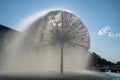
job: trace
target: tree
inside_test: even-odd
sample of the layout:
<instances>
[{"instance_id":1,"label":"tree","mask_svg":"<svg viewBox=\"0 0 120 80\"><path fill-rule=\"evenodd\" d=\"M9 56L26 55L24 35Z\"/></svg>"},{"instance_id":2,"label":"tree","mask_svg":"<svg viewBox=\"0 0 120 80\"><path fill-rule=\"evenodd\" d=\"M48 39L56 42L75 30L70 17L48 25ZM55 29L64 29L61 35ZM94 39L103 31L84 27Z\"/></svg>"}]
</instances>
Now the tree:
<instances>
[{"instance_id":1,"label":"tree","mask_svg":"<svg viewBox=\"0 0 120 80\"><path fill-rule=\"evenodd\" d=\"M120 61L119 61L115 64L120 65Z\"/></svg>"},{"instance_id":2,"label":"tree","mask_svg":"<svg viewBox=\"0 0 120 80\"><path fill-rule=\"evenodd\" d=\"M103 58L96 53L94 52L92 52L91 55L91 60L92 58L91 65L92 66L96 66L94 67L103 66L110 66L114 65L114 63L110 61L108 61L104 58ZM119 62L118 61L118 63L119 63Z\"/></svg>"}]
</instances>

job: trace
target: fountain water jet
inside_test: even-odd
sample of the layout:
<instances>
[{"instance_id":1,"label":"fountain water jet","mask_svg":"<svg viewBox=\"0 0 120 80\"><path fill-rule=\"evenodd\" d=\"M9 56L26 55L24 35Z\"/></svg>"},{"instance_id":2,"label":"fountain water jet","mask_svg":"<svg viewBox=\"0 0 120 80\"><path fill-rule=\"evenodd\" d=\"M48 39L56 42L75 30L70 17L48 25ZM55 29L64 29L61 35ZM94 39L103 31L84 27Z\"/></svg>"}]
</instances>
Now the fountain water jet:
<instances>
[{"instance_id":1,"label":"fountain water jet","mask_svg":"<svg viewBox=\"0 0 120 80\"><path fill-rule=\"evenodd\" d=\"M11 73L47 73L51 72L56 73L66 73L86 70L87 69L89 56L88 52L90 44L90 40L87 28L86 27L81 20L81 19L72 13L67 11L61 10L54 10L46 12L43 16L38 16L33 22L29 23L31 25L28 25L26 30L22 33L13 38L13 41L5 47L4 52L4 61L2 64L1 70L4 72Z\"/></svg>"}]
</instances>

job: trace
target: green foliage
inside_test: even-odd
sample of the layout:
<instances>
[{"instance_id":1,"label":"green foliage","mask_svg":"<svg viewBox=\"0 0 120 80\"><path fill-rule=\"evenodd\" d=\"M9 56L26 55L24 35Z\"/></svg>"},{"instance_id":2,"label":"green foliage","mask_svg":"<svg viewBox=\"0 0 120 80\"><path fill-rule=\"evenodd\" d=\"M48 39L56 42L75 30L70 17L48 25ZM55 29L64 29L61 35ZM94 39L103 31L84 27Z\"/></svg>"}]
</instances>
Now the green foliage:
<instances>
[{"instance_id":1,"label":"green foliage","mask_svg":"<svg viewBox=\"0 0 120 80\"><path fill-rule=\"evenodd\" d=\"M100 66L110 66L114 65L114 63L103 58L96 53L94 52L90 53L91 55L91 66L97 67ZM119 62L118 63L119 65Z\"/></svg>"},{"instance_id":2,"label":"green foliage","mask_svg":"<svg viewBox=\"0 0 120 80\"><path fill-rule=\"evenodd\" d=\"M120 61L119 60L116 64L116 65L120 65Z\"/></svg>"}]
</instances>

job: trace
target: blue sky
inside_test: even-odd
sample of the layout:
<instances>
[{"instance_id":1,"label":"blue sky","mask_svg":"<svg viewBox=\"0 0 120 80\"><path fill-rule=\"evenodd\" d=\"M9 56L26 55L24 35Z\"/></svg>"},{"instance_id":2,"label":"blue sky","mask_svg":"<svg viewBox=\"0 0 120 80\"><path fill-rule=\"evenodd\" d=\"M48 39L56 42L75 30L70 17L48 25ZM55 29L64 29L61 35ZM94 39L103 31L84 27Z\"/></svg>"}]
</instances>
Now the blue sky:
<instances>
[{"instance_id":1,"label":"blue sky","mask_svg":"<svg viewBox=\"0 0 120 80\"><path fill-rule=\"evenodd\" d=\"M115 34L120 33L120 0L0 0L0 24L2 24L15 29L19 29L16 26L20 21L29 15L31 15L37 12L49 9L56 8L67 9L71 11L72 11L80 17L84 23L88 28L90 34L91 40L91 47L90 51L94 51L100 55L101 56L111 61L117 62L115 61L120 61L120 35L118 36L109 36L109 34L107 33L102 35L98 35L98 32L102 29L103 29L107 26L111 28L109 31L110 32Z\"/></svg>"}]
</instances>

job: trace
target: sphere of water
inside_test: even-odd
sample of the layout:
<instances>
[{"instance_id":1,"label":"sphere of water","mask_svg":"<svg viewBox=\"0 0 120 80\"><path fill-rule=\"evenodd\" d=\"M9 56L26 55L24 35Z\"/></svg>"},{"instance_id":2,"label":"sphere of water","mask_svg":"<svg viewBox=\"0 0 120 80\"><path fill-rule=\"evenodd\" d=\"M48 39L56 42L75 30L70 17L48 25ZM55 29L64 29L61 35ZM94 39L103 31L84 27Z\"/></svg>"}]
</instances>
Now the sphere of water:
<instances>
[{"instance_id":1,"label":"sphere of water","mask_svg":"<svg viewBox=\"0 0 120 80\"><path fill-rule=\"evenodd\" d=\"M53 11L48 11L48 12L41 16L37 16L39 17L28 25L26 30L22 33L13 38L13 41L9 44L6 46L5 51L4 62L2 70L4 71L11 72L16 72L21 73L26 72L36 73L53 72L62 73L73 72L77 71L86 70L87 66L88 66L89 56L88 52L90 44L90 40L87 28L84 24L79 17L70 12L61 10L51 10Z\"/></svg>"}]
</instances>

